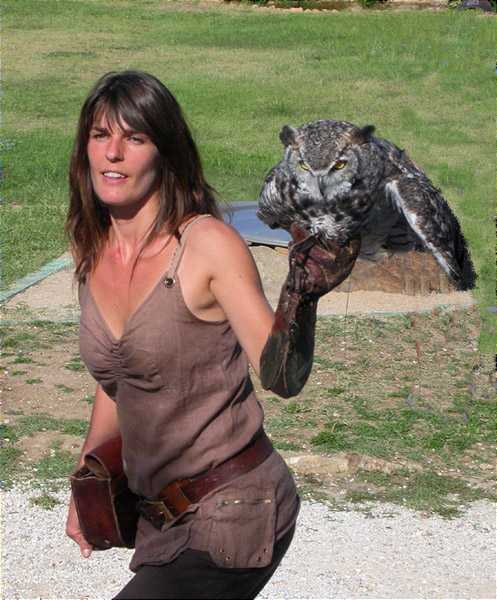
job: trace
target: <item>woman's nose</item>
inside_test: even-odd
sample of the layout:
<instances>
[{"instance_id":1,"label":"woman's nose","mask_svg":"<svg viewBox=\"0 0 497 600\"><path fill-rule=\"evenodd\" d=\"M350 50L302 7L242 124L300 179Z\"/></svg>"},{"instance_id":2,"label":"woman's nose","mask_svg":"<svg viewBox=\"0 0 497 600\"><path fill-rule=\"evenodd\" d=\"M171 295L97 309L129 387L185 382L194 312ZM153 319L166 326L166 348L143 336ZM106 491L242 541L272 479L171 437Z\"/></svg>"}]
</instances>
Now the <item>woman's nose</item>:
<instances>
[{"instance_id":1,"label":"woman's nose","mask_svg":"<svg viewBox=\"0 0 497 600\"><path fill-rule=\"evenodd\" d=\"M115 136L110 136L106 149L106 157L109 161L113 162L123 160L123 146L122 141L119 137Z\"/></svg>"}]
</instances>

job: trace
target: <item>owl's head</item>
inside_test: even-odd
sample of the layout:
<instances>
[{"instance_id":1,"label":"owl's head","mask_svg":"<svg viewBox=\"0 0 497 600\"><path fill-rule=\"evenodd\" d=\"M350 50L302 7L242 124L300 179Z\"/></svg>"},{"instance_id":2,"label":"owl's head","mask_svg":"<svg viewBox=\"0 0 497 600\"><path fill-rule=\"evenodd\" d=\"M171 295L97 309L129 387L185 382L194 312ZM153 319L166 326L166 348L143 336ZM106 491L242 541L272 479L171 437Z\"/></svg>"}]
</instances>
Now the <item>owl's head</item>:
<instances>
[{"instance_id":1,"label":"owl's head","mask_svg":"<svg viewBox=\"0 0 497 600\"><path fill-rule=\"evenodd\" d=\"M373 137L374 127L370 125L361 128L345 121L321 120L296 128L285 125L281 131L280 139L285 148L283 159L268 175L260 195L258 217L272 227L280 227L288 229L293 221L323 238L345 242L359 229L371 207L373 201L369 192L376 188L383 172L383 161Z\"/></svg>"}]
</instances>

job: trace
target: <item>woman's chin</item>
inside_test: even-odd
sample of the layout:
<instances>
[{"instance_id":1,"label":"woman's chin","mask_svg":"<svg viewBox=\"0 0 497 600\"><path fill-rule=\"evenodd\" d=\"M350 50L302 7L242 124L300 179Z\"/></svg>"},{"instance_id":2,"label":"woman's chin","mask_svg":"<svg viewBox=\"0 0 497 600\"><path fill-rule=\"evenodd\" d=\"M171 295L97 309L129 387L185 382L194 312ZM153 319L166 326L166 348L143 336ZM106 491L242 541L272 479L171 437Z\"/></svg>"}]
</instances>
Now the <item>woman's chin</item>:
<instances>
[{"instance_id":1,"label":"woman's chin","mask_svg":"<svg viewBox=\"0 0 497 600\"><path fill-rule=\"evenodd\" d=\"M108 195L104 195L103 197L99 196L100 201L109 211L112 215L118 218L131 218L143 208L149 202L153 204L153 199L151 198L144 197L138 199L126 197L119 197Z\"/></svg>"}]
</instances>

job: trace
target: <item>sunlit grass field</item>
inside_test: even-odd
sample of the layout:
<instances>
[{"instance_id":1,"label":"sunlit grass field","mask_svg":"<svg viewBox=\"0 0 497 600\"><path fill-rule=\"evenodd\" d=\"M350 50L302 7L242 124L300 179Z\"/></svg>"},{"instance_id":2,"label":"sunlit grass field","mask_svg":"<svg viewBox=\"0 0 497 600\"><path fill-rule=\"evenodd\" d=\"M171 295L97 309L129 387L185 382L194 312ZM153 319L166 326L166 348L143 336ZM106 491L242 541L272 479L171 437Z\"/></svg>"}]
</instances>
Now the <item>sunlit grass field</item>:
<instances>
[{"instance_id":1,"label":"sunlit grass field","mask_svg":"<svg viewBox=\"0 0 497 600\"><path fill-rule=\"evenodd\" d=\"M477 294L482 304L495 305L494 219L495 213L495 125L494 20L471 12L385 12L299 14L259 11L242 5L201 10L192 2L101 0L5 0L2 4L3 36L1 155L4 173L0 203L3 288L66 250L63 228L67 202L67 174L68 158L80 106L95 80L106 71L134 68L152 72L170 87L184 108L202 155L208 178L224 200L256 199L265 173L282 155L277 133L285 123L296 125L320 118L344 119L359 124L374 123L378 133L404 148L442 191L460 219L480 276ZM485 347L493 346L490 321L482 338Z\"/></svg>"}]
</instances>

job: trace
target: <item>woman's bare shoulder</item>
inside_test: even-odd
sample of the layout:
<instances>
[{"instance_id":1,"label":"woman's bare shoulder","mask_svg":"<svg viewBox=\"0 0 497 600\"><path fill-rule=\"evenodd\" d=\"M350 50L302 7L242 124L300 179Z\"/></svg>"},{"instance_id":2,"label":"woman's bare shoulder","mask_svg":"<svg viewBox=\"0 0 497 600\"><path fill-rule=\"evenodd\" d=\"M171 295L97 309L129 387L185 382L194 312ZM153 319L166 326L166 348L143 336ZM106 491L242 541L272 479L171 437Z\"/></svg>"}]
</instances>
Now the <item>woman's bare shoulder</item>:
<instances>
[{"instance_id":1,"label":"woman's bare shoulder","mask_svg":"<svg viewBox=\"0 0 497 600\"><path fill-rule=\"evenodd\" d=\"M226 250L248 252L247 244L236 229L223 221L213 217L202 219L192 225L192 229L188 237L188 244L195 250L217 254Z\"/></svg>"},{"instance_id":2,"label":"woman's bare shoulder","mask_svg":"<svg viewBox=\"0 0 497 600\"><path fill-rule=\"evenodd\" d=\"M256 264L247 244L236 229L220 220L213 218L206 218L193 225L187 241L187 246L198 265L202 265L203 269L212 279L224 280L242 277L253 282L256 286L260 288L260 279Z\"/></svg>"}]
</instances>

